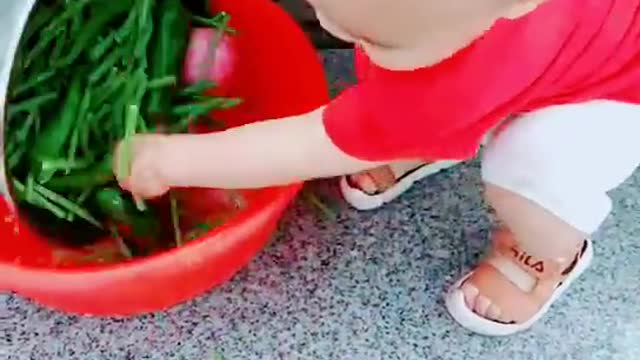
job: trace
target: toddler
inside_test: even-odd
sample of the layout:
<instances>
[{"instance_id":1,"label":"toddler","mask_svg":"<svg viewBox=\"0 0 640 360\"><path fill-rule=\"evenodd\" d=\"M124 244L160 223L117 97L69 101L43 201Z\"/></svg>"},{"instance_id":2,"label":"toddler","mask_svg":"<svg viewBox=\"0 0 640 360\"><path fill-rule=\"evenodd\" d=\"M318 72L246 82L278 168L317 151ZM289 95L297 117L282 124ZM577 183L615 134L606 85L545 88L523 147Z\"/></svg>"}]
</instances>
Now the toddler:
<instances>
[{"instance_id":1,"label":"toddler","mask_svg":"<svg viewBox=\"0 0 640 360\"><path fill-rule=\"evenodd\" d=\"M323 27L336 36L355 44L359 83L322 108L306 114L248 125L216 134L194 135L143 135L135 137L131 176L120 181L124 188L141 197L156 197L173 187L251 188L271 186L311 179L347 175L340 182L345 199L359 209L373 209L398 196L416 180L475 155L483 143L482 174L487 202L495 209L498 220L489 255L446 293L446 306L454 319L468 329L486 335L509 335L528 328L542 316L561 293L588 267L593 255L590 237L612 210L608 192L630 176L640 161L640 0L310 0Z\"/></svg>"}]
</instances>

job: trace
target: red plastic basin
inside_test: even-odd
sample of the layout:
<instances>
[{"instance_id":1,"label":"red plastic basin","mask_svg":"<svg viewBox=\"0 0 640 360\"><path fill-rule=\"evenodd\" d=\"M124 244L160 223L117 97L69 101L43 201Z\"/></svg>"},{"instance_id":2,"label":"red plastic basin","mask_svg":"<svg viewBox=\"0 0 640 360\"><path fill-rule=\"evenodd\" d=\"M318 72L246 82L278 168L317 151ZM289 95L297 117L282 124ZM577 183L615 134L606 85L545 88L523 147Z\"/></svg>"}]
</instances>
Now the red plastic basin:
<instances>
[{"instance_id":1,"label":"red plastic basin","mask_svg":"<svg viewBox=\"0 0 640 360\"><path fill-rule=\"evenodd\" d=\"M284 210L296 195L301 184L248 192L248 208L219 228L186 246L153 256L115 265L92 264L80 267L62 268L56 266L53 253L60 250L39 235L21 219L15 219L4 201L0 201L0 282L0 290L15 292L46 306L72 313L97 316L134 315L162 310L192 298L228 280L254 257L271 237ZM316 53L302 31L289 16L270 0L216 0L211 2L214 11L226 11L232 15L231 26L237 30L235 41L238 60L227 88L228 92L246 100L241 106L219 116L228 123L236 125L269 118L277 118L311 110L328 101L328 90L322 67Z\"/></svg>"}]
</instances>

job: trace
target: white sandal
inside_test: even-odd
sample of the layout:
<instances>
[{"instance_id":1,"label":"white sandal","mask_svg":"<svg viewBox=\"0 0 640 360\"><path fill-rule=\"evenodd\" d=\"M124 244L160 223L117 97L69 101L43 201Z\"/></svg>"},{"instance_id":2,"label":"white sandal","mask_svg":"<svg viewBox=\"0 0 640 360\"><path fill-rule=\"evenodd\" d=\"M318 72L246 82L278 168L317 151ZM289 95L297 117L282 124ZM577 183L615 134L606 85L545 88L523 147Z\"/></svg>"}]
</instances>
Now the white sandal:
<instances>
[{"instance_id":1,"label":"white sandal","mask_svg":"<svg viewBox=\"0 0 640 360\"><path fill-rule=\"evenodd\" d=\"M395 199L409 189L416 182L428 176L435 174L452 167L460 163L460 161L439 161L425 164L403 174L397 174L392 165L387 166L389 171L396 181L392 186L383 191L371 194L367 193L352 185L347 176L340 178L340 189L345 201L358 210L372 210L378 208Z\"/></svg>"},{"instance_id":2,"label":"white sandal","mask_svg":"<svg viewBox=\"0 0 640 360\"><path fill-rule=\"evenodd\" d=\"M589 266L593 258L593 248L590 240L585 240L581 251L568 267L566 261L555 261L534 259L519 248L512 237L504 237L495 243L492 254L472 272L468 274L454 284L446 295L445 300L447 309L453 318L462 326L471 331L482 335L493 336L505 336L517 333L528 329L532 326L548 311L550 307ZM490 320L479 315L467 306L462 288L463 284L477 271L494 272L485 276L502 276L502 284L496 286L504 288L497 293L504 297L519 291L518 299L511 299L511 313L516 313L520 310L523 318L514 317L514 321L507 323ZM537 282L532 291L527 293L509 282L508 278L494 265L496 257L500 257L511 262L536 278ZM503 304L495 304L503 309ZM571 269L566 273L567 268ZM548 295L551 290L551 296Z\"/></svg>"}]
</instances>

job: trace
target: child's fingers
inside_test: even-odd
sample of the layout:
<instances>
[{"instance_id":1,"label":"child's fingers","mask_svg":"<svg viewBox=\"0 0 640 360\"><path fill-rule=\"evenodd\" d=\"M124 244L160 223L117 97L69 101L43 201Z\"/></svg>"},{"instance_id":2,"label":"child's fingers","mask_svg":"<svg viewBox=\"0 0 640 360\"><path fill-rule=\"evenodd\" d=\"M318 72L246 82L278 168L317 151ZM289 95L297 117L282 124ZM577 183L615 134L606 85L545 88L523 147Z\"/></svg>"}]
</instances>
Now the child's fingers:
<instances>
[{"instance_id":1,"label":"child's fingers","mask_svg":"<svg viewBox=\"0 0 640 360\"><path fill-rule=\"evenodd\" d=\"M134 174L125 182L125 186L128 186L128 191L130 191L135 198L144 199L156 198L165 194L169 189L162 183L158 181L156 176L150 172L144 171L143 172Z\"/></svg>"}]
</instances>

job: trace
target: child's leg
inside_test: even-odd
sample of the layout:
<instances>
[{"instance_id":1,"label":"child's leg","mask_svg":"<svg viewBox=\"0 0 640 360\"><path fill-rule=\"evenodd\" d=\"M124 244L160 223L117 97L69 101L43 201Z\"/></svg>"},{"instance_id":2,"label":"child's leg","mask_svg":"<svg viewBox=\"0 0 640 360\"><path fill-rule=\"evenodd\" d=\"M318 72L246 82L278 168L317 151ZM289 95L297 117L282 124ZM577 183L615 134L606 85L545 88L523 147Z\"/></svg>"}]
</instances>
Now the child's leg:
<instances>
[{"instance_id":1,"label":"child's leg","mask_svg":"<svg viewBox=\"0 0 640 360\"><path fill-rule=\"evenodd\" d=\"M447 297L447 304L451 313L463 325L475 331L491 335L504 335L526 329L543 313L551 302L587 265L591 252L585 239L598 228L610 211L611 205L607 192L621 184L640 163L640 142L636 139L640 129L640 106L606 101L599 101L582 104L558 106L523 116L506 125L487 146L483 159L483 176L486 186L486 199L495 210L501 227L494 233L493 252L470 275L454 287Z\"/></svg>"}]
</instances>

